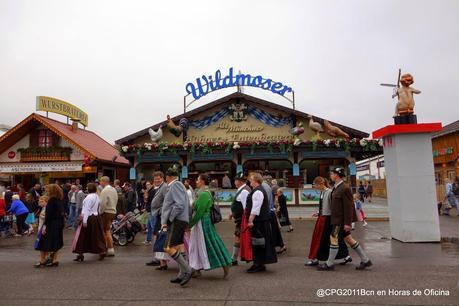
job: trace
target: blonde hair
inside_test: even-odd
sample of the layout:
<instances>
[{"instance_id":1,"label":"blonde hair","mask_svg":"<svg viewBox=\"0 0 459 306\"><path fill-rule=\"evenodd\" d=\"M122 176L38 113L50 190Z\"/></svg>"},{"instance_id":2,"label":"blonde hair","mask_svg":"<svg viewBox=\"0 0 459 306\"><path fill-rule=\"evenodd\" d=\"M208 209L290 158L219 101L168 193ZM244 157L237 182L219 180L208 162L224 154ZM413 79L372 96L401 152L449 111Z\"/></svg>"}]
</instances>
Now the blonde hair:
<instances>
[{"instance_id":1,"label":"blonde hair","mask_svg":"<svg viewBox=\"0 0 459 306\"><path fill-rule=\"evenodd\" d=\"M19 195L15 194L12 196L12 200L19 200L20 199Z\"/></svg>"},{"instance_id":2,"label":"blonde hair","mask_svg":"<svg viewBox=\"0 0 459 306\"><path fill-rule=\"evenodd\" d=\"M49 201L49 197L45 195L39 197L39 201L45 201L47 203Z\"/></svg>"},{"instance_id":3,"label":"blonde hair","mask_svg":"<svg viewBox=\"0 0 459 306\"><path fill-rule=\"evenodd\" d=\"M262 174L257 173L253 173L251 176L251 179L255 181L259 184L261 185L263 183L263 179L261 175Z\"/></svg>"},{"instance_id":4,"label":"blonde hair","mask_svg":"<svg viewBox=\"0 0 459 306\"><path fill-rule=\"evenodd\" d=\"M324 178L320 176L318 176L313 180L313 184L316 185L322 185L322 183L325 187L330 188L328 181Z\"/></svg>"}]
</instances>

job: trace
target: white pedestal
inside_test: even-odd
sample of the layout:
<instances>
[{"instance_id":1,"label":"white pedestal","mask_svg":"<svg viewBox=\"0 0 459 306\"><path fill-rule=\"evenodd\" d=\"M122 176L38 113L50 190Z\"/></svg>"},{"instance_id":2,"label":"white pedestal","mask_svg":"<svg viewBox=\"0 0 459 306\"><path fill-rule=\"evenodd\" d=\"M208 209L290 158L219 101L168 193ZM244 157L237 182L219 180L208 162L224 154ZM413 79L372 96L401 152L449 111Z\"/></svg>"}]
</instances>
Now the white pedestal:
<instances>
[{"instance_id":1,"label":"white pedestal","mask_svg":"<svg viewBox=\"0 0 459 306\"><path fill-rule=\"evenodd\" d=\"M386 170L386 177L391 233L392 238L405 242L439 242L441 238L439 224L439 219L436 200L436 193L432 152L431 131L422 132L412 131L408 133L397 131L397 126L390 126L395 128L382 135L384 142L384 162Z\"/></svg>"}]
</instances>

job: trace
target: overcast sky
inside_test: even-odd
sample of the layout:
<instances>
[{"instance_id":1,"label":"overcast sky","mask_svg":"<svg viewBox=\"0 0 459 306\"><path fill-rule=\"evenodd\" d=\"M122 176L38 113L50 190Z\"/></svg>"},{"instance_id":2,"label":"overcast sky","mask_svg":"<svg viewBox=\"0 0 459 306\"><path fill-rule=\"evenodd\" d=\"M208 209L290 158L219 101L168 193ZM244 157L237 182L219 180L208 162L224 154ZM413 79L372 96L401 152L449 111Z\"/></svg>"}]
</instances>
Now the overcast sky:
<instances>
[{"instance_id":1,"label":"overcast sky","mask_svg":"<svg viewBox=\"0 0 459 306\"><path fill-rule=\"evenodd\" d=\"M459 1L349 1L236 1L132 1L0 0L0 123L14 125L35 110L35 97L43 94L74 103L89 114L89 128L111 142L165 119L166 114L176 115L182 112L186 84L204 74L211 74L220 68L224 75L230 66L247 73L275 79L294 88L298 109L358 129L369 132L391 123L396 101L391 99L392 89L379 86L380 82L396 83L398 67L414 76L414 87L422 91L416 98L416 111L419 122L441 121L444 125L459 118ZM288 104L275 96L257 91L260 96L279 103ZM195 105L200 106L209 100L201 99Z\"/></svg>"}]
</instances>

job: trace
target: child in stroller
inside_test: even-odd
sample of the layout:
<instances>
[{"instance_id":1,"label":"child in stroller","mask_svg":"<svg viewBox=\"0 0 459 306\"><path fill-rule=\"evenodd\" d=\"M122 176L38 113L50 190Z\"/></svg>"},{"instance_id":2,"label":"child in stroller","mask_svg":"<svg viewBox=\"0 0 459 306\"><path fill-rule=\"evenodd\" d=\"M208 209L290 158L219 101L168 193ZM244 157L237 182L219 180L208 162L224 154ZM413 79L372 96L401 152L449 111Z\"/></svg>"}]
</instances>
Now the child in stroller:
<instances>
[{"instance_id":1,"label":"child in stroller","mask_svg":"<svg viewBox=\"0 0 459 306\"><path fill-rule=\"evenodd\" d=\"M0 193L0 236L3 236L7 238L13 237L15 233L12 229L13 221L13 215L6 215L6 204L3 193Z\"/></svg>"},{"instance_id":2,"label":"child in stroller","mask_svg":"<svg viewBox=\"0 0 459 306\"><path fill-rule=\"evenodd\" d=\"M0 217L0 236L7 238L10 238L15 236L15 233L13 229L14 216L10 214L9 215L5 215L2 217Z\"/></svg>"},{"instance_id":3,"label":"child in stroller","mask_svg":"<svg viewBox=\"0 0 459 306\"><path fill-rule=\"evenodd\" d=\"M140 214L140 212L136 210L135 213L131 212L127 212L125 215L119 214L113 221L111 227L113 241L120 246L124 246L134 241L136 234L141 231L142 227L137 219Z\"/></svg>"}]
</instances>

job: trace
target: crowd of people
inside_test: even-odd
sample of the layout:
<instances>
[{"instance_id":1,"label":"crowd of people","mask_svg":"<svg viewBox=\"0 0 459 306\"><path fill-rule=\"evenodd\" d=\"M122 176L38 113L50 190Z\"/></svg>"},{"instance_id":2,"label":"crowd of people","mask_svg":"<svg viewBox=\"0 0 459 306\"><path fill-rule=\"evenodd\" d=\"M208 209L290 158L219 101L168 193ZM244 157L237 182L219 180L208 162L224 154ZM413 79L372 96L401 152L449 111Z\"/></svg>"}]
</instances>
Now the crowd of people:
<instances>
[{"instance_id":1,"label":"crowd of people","mask_svg":"<svg viewBox=\"0 0 459 306\"><path fill-rule=\"evenodd\" d=\"M365 202L365 199L367 199L370 204L372 202L373 192L373 186L370 181L365 182L365 185L361 180L358 187L359 200L363 203Z\"/></svg>"},{"instance_id":2,"label":"crowd of people","mask_svg":"<svg viewBox=\"0 0 459 306\"><path fill-rule=\"evenodd\" d=\"M122 185L117 179L111 184L109 177L104 176L99 181L88 183L84 189L78 181L65 185L51 184L44 187L37 183L27 194L20 185L17 192L6 190L0 194L0 214L11 213L16 216L17 235L32 234L37 219L37 235L34 246L40 253L36 267L57 267L59 263L59 251L64 245L63 231L66 227L74 230L72 252L76 254L75 261L84 262L86 253L97 254L100 260L115 256L111 226L117 216L138 210L145 226L146 236L144 243L152 247L152 260L146 264L160 270L167 270L169 261L174 260L179 268L178 275L170 281L185 286L193 277L200 278L201 272L221 268L225 279L229 275L230 267L245 262L250 262L247 273L256 273L266 271L267 265L276 263L279 255L287 251L280 228L288 225L288 233L294 230L288 214L287 202L283 189L278 186L276 180L268 180L259 173L251 173L249 177L239 174L232 183L237 189L231 208L230 220L234 220L234 242L231 255L220 237L215 226L222 218L212 187L212 178L204 173L199 175L193 188L190 180L180 181L177 167L170 167L165 174L159 171L153 173L152 181L142 180L133 186L127 182ZM334 187L329 186L328 180L322 177L315 178L313 187L320 191L320 202L318 216L313 234L307 266L317 266L320 271L334 270L335 261L345 264L353 260L349 255L348 244L359 256L361 261L356 269L363 270L373 264L357 241L351 235L354 222L364 220L360 196L352 194L351 190L344 182L344 169L336 168L329 174ZM363 215L358 217L359 209Z\"/></svg>"},{"instance_id":3,"label":"crowd of people","mask_svg":"<svg viewBox=\"0 0 459 306\"><path fill-rule=\"evenodd\" d=\"M457 178L456 181L450 179L446 179L445 184L445 201L439 205L439 210L440 212L442 207L443 209L446 215L452 208L453 208L457 209L458 207L459 202L458 198L459 194L459 178Z\"/></svg>"}]
</instances>

